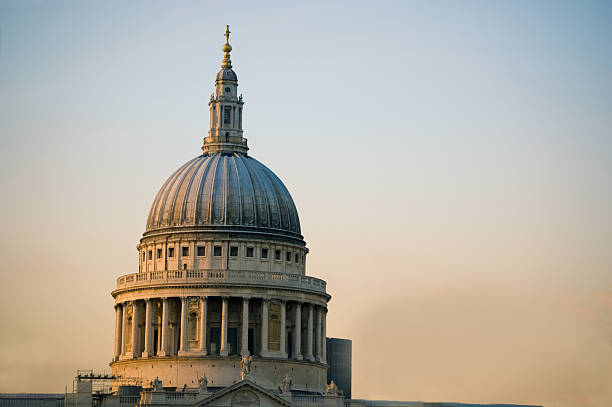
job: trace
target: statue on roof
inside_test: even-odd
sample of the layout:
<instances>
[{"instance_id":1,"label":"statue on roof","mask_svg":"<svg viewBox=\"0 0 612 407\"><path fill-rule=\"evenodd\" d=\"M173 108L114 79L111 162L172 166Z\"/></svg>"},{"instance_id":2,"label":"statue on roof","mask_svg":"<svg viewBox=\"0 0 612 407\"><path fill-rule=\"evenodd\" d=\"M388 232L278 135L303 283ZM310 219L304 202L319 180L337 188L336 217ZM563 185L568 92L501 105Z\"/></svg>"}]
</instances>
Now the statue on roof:
<instances>
[{"instance_id":1,"label":"statue on roof","mask_svg":"<svg viewBox=\"0 0 612 407\"><path fill-rule=\"evenodd\" d=\"M331 381L326 387L326 392L324 392L328 395L338 395L338 388L334 381L332 379Z\"/></svg>"},{"instance_id":2,"label":"statue on roof","mask_svg":"<svg viewBox=\"0 0 612 407\"><path fill-rule=\"evenodd\" d=\"M153 386L152 386L154 391L162 391L163 389L163 384L161 380L157 377L152 381Z\"/></svg>"},{"instance_id":3,"label":"statue on roof","mask_svg":"<svg viewBox=\"0 0 612 407\"><path fill-rule=\"evenodd\" d=\"M252 356L242 355L242 358L240 363L241 373L241 380L245 380L245 379L248 375L250 372L251 365L252 361Z\"/></svg>"},{"instance_id":4,"label":"statue on roof","mask_svg":"<svg viewBox=\"0 0 612 407\"><path fill-rule=\"evenodd\" d=\"M282 393L288 393L291 391L292 379L288 374L286 374L281 384L281 389Z\"/></svg>"},{"instance_id":5,"label":"statue on roof","mask_svg":"<svg viewBox=\"0 0 612 407\"><path fill-rule=\"evenodd\" d=\"M208 391L207 386L208 380L206 375L204 372L204 375L198 379L199 384L201 393L202 392L206 392Z\"/></svg>"}]
</instances>

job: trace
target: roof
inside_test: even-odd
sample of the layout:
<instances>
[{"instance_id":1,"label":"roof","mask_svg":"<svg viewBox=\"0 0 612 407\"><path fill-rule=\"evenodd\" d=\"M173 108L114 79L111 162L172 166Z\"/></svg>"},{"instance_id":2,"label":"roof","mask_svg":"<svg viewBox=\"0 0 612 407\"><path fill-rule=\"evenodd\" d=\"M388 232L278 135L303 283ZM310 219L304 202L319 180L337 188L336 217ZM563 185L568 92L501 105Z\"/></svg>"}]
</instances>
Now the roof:
<instances>
[{"instance_id":1,"label":"roof","mask_svg":"<svg viewBox=\"0 0 612 407\"><path fill-rule=\"evenodd\" d=\"M281 180L267 167L255 159L242 153L216 153L209 155L201 155L189 161L173 173L163 185L154 200L149 213L145 233L162 229L195 226L201 229L213 230L220 227L226 230L239 228L256 231L280 233L292 238L302 239L297 209L289 192Z\"/></svg>"}]
</instances>

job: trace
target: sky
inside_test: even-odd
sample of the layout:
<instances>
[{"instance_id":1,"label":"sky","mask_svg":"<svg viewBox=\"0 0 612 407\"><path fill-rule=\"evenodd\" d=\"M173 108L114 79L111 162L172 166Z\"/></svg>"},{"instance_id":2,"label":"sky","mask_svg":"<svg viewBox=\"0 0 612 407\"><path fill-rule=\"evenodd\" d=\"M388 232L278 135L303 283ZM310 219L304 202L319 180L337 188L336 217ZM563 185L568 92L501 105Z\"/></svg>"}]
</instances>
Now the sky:
<instances>
[{"instance_id":1,"label":"sky","mask_svg":"<svg viewBox=\"0 0 612 407\"><path fill-rule=\"evenodd\" d=\"M604 1L446 1L254 2L68 1L0 0L0 273L0 392L63 392L78 367L110 372L114 330L113 290L118 276L138 271L137 247L155 193L176 168L197 155L208 129L208 99L221 63L224 25L231 25L232 60L245 101L244 126L252 155L275 172L290 190L299 212L303 234L309 247L307 274L326 279L331 296L326 334L353 340L353 398L399 400L528 403L562 407L611 405L612 397L612 3Z\"/></svg>"}]
</instances>

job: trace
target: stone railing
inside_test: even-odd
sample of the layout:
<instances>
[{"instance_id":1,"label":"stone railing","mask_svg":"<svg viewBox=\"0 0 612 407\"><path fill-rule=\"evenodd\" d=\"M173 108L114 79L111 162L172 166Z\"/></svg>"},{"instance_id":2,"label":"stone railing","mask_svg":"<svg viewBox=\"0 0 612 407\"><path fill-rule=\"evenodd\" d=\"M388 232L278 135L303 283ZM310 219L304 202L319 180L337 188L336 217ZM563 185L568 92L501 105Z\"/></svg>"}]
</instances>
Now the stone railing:
<instances>
[{"instance_id":1,"label":"stone railing","mask_svg":"<svg viewBox=\"0 0 612 407\"><path fill-rule=\"evenodd\" d=\"M314 291L322 293L326 293L326 281L308 276L278 272L239 270L165 270L130 274L122 276L117 279L117 288L122 289L142 287L152 285L159 285L183 283L188 284L200 283L209 284L251 284L281 287L289 287Z\"/></svg>"},{"instance_id":2,"label":"stone railing","mask_svg":"<svg viewBox=\"0 0 612 407\"><path fill-rule=\"evenodd\" d=\"M291 401L295 404L302 406L323 406L325 402L324 396L320 395L291 395Z\"/></svg>"},{"instance_id":3,"label":"stone railing","mask_svg":"<svg viewBox=\"0 0 612 407\"><path fill-rule=\"evenodd\" d=\"M119 404L126 404L134 406L138 404L140 401L140 396L120 396L119 399Z\"/></svg>"},{"instance_id":4,"label":"stone railing","mask_svg":"<svg viewBox=\"0 0 612 407\"><path fill-rule=\"evenodd\" d=\"M166 405L183 406L194 406L196 402L205 398L210 394L193 389L189 389L178 391L171 391L157 390L153 391L148 389L141 391L139 406L147 406L151 405L160 406Z\"/></svg>"}]
</instances>

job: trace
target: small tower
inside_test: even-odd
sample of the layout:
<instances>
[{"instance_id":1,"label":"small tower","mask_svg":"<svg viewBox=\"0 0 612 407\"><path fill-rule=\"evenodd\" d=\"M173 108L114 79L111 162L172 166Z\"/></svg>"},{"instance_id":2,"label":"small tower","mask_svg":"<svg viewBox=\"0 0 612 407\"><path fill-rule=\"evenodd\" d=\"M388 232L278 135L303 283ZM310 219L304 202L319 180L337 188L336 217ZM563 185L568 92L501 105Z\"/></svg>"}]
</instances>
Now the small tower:
<instances>
[{"instance_id":1,"label":"small tower","mask_svg":"<svg viewBox=\"0 0 612 407\"><path fill-rule=\"evenodd\" d=\"M238 83L237 76L232 67L230 56L232 48L229 42L230 29L227 24L225 34L225 43L222 47L224 54L220 70L216 76L215 87L215 94L211 96L209 103L210 115L210 127L208 135L204 140L202 148L205 155L218 152L225 153L244 153L248 152L247 140L243 138L242 119L243 100L242 95L238 96Z\"/></svg>"}]
</instances>

